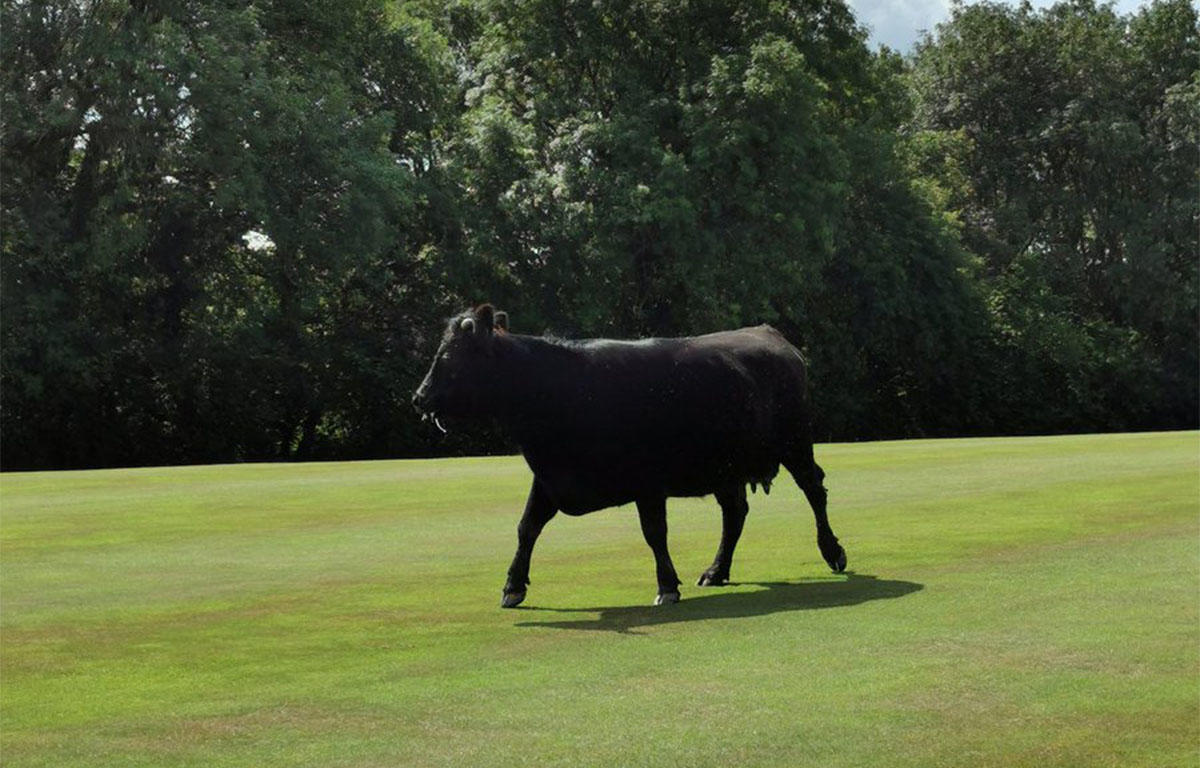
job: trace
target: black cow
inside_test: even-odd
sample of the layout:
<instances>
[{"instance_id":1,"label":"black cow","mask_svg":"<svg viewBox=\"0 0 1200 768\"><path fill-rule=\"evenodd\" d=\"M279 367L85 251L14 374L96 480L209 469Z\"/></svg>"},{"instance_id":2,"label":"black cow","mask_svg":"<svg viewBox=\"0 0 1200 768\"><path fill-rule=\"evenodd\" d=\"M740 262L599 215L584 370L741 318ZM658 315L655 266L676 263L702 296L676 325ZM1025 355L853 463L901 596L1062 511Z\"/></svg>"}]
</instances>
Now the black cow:
<instances>
[{"instance_id":1,"label":"black cow","mask_svg":"<svg viewBox=\"0 0 1200 768\"><path fill-rule=\"evenodd\" d=\"M700 586L717 586L728 582L732 557L748 511L746 485L769 487L781 463L790 471L814 510L819 551L835 573L845 570L847 556L827 522L824 473L814 460L805 365L800 353L778 332L767 325L686 338L567 341L508 333L507 315L486 304L450 320L431 368L412 400L427 417L468 417L496 419L518 443L535 478L518 529L518 547L503 590L502 607L515 607L525 598L532 547L544 526L559 510L574 516L635 501L643 533L656 559L659 605L679 601L679 582L667 548L666 498L715 494L723 515L723 532L714 562L699 578Z\"/></svg>"}]
</instances>

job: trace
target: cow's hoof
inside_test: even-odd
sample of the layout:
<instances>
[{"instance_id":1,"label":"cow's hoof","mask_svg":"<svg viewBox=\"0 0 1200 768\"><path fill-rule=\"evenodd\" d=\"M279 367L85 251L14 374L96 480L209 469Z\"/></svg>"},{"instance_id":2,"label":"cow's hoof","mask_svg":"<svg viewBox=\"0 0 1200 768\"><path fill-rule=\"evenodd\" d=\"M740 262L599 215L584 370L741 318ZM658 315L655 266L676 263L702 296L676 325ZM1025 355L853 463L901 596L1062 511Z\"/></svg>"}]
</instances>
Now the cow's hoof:
<instances>
[{"instance_id":1,"label":"cow's hoof","mask_svg":"<svg viewBox=\"0 0 1200 768\"><path fill-rule=\"evenodd\" d=\"M845 571L847 564L847 557L844 549L839 547L839 552L837 556L828 563L834 573L841 573Z\"/></svg>"},{"instance_id":2,"label":"cow's hoof","mask_svg":"<svg viewBox=\"0 0 1200 768\"><path fill-rule=\"evenodd\" d=\"M514 608L522 603L526 597L526 593L523 591L521 592L507 592L503 594L501 605L502 608Z\"/></svg>"},{"instance_id":3,"label":"cow's hoof","mask_svg":"<svg viewBox=\"0 0 1200 768\"><path fill-rule=\"evenodd\" d=\"M654 602L655 606L667 605L677 603L680 601L680 592L667 592L658 594Z\"/></svg>"},{"instance_id":4,"label":"cow's hoof","mask_svg":"<svg viewBox=\"0 0 1200 768\"><path fill-rule=\"evenodd\" d=\"M716 570L711 568L701 574L697 582L697 586L725 586L728 582L728 574Z\"/></svg>"}]
</instances>

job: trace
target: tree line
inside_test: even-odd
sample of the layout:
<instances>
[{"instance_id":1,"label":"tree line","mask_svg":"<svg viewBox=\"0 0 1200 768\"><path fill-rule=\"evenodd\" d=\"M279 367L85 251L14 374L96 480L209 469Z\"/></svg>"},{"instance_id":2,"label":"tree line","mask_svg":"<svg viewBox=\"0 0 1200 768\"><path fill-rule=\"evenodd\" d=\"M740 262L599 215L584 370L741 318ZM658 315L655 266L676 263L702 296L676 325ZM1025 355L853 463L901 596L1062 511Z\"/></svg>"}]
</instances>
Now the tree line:
<instances>
[{"instance_id":1,"label":"tree line","mask_svg":"<svg viewBox=\"0 0 1200 768\"><path fill-rule=\"evenodd\" d=\"M290 459L370 458L506 450L503 438L479 427L442 436L421 423L408 403L450 314L487 299L509 311L514 331L577 336L683 335L769 321L802 348L810 363L818 436L825 440L1196 427L1198 415L1200 48L1196 11L1188 0L1156 0L1130 16L1086 0L1051 5L962 4L908 56L874 49L843 0L587 0L349 0L324 4L303 0L13 0L1 9L0 463L11 469Z\"/></svg>"}]
</instances>

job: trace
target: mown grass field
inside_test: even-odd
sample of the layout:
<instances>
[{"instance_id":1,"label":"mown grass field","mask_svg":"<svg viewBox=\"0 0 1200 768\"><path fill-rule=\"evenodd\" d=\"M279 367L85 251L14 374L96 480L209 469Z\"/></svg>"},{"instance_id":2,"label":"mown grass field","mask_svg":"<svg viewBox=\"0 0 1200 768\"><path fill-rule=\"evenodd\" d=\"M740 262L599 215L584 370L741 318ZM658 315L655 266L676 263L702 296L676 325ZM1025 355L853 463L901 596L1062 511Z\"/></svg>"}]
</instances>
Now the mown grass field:
<instances>
[{"instance_id":1,"label":"mown grass field","mask_svg":"<svg viewBox=\"0 0 1200 768\"><path fill-rule=\"evenodd\" d=\"M520 610L497 607L529 475L519 458L292 465L253 465L5 475L0 478L0 753L4 766L756 766L1196 766L1200 760L1200 437L1195 432L1041 438L924 441L817 446L828 477L831 522L849 553L851 574L832 576L817 554L811 514L796 487L782 476L770 496L755 495L729 588L703 589L684 584L682 604L653 609L653 562L631 507L551 521L535 553L529 599ZM693 579L710 563L719 536L719 514L712 498L670 504L671 547L681 577Z\"/></svg>"}]
</instances>

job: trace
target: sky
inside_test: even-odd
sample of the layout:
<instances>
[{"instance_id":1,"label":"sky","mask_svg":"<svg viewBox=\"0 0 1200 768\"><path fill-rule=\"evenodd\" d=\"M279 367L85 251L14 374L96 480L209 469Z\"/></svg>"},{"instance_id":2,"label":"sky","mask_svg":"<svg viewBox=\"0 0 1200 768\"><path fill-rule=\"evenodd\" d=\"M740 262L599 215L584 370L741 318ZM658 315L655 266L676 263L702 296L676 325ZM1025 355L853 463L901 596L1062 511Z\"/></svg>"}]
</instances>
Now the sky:
<instances>
[{"instance_id":1,"label":"sky","mask_svg":"<svg viewBox=\"0 0 1200 768\"><path fill-rule=\"evenodd\" d=\"M951 0L847 0L858 19L871 30L870 42L873 48L883 43L902 53L909 53L923 30L933 31L935 25L948 19ZM1145 3L1139 0L1116 0L1114 7L1117 13L1124 15L1134 12ZM1052 4L1052 0L1031 0L1034 7L1044 7Z\"/></svg>"}]
</instances>

